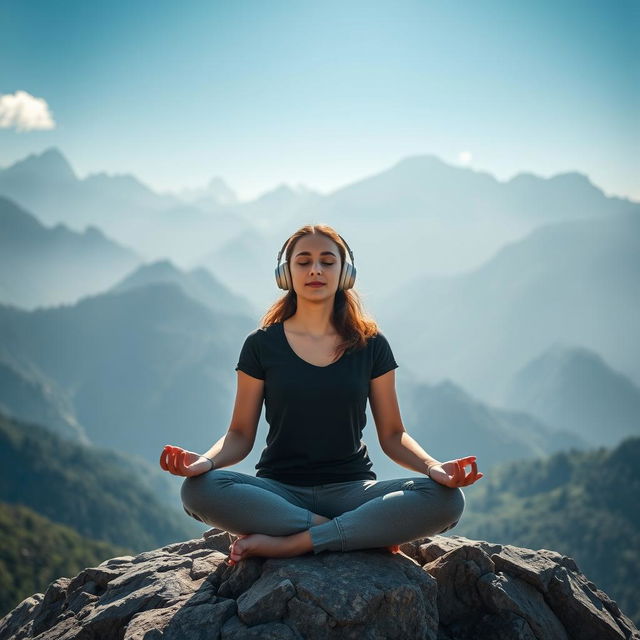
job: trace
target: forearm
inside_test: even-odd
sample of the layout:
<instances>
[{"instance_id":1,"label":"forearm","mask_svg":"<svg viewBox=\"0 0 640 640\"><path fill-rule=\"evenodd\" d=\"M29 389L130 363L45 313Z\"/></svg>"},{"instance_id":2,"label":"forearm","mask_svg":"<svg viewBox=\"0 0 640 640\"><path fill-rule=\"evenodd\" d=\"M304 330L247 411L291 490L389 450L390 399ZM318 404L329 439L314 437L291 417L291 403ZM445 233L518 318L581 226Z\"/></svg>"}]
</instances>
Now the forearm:
<instances>
[{"instance_id":1,"label":"forearm","mask_svg":"<svg viewBox=\"0 0 640 640\"><path fill-rule=\"evenodd\" d=\"M422 447L405 431L393 436L386 440L383 447L385 454L395 462L403 467L428 475L429 466L442 463L425 452Z\"/></svg>"},{"instance_id":2,"label":"forearm","mask_svg":"<svg viewBox=\"0 0 640 640\"><path fill-rule=\"evenodd\" d=\"M252 443L248 441L246 437L236 431L229 430L226 434L219 439L209 450L201 454L213 460L215 468L221 468L233 465L245 458L252 449Z\"/></svg>"}]
</instances>

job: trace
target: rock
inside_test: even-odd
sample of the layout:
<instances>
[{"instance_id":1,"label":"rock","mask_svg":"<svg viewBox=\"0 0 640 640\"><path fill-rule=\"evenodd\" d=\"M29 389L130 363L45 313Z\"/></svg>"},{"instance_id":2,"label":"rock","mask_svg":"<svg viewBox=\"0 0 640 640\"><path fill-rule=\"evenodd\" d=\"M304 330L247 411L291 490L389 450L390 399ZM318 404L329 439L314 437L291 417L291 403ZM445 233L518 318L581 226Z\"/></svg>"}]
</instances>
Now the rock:
<instances>
[{"instance_id":1,"label":"rock","mask_svg":"<svg viewBox=\"0 0 640 640\"><path fill-rule=\"evenodd\" d=\"M452 536L425 538L401 546L402 554L393 554L384 549L308 554L291 558L248 558L231 567L224 563L232 537L226 532L211 528L202 538L174 544L135 556L114 557L71 578L62 577L50 584L44 594L31 595L0 620L0 640L97 640L298 640L333 639L488 640L640 640L640 633L613 601L582 574L572 559L549 550L533 550Z\"/></svg>"}]
</instances>

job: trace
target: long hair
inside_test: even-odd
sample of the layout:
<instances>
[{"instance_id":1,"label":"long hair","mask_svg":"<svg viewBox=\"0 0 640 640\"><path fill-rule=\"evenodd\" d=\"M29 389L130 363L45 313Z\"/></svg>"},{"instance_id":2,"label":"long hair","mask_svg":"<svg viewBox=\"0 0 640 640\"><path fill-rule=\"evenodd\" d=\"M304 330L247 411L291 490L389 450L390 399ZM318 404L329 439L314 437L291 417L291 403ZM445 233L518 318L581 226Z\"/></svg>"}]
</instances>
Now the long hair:
<instances>
[{"instance_id":1,"label":"long hair","mask_svg":"<svg viewBox=\"0 0 640 640\"><path fill-rule=\"evenodd\" d=\"M357 350L366 346L368 338L378 333L378 326L374 319L367 313L363 309L359 294L353 288L345 290L336 290L331 321L342 340L336 348L334 361L342 353ZM347 251L339 235L331 226L324 224L309 224L300 228L290 237L285 253L286 260L289 265L297 241L305 235L321 233L333 241L338 247L342 268L347 258ZM271 305L260 321L260 327L265 328L278 322L282 322L294 315L297 309L297 294L293 288Z\"/></svg>"}]
</instances>

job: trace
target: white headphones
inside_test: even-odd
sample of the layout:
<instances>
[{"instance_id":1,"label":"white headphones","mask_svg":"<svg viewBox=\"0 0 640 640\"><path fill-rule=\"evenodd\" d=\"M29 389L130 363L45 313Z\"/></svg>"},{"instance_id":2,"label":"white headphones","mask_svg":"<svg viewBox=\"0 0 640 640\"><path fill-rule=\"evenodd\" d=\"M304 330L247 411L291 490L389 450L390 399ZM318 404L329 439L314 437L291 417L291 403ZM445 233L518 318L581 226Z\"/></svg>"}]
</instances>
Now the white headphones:
<instances>
[{"instance_id":1,"label":"white headphones","mask_svg":"<svg viewBox=\"0 0 640 640\"><path fill-rule=\"evenodd\" d=\"M347 250L351 262L344 261L339 279L338 290L344 290L352 288L355 282L356 271L353 254L347 242L338 234ZM284 244L277 256L277 266L275 270L275 274L276 282L279 288L285 290L292 290L293 286L288 261L280 264L281 257L291 238L289 238Z\"/></svg>"}]
</instances>

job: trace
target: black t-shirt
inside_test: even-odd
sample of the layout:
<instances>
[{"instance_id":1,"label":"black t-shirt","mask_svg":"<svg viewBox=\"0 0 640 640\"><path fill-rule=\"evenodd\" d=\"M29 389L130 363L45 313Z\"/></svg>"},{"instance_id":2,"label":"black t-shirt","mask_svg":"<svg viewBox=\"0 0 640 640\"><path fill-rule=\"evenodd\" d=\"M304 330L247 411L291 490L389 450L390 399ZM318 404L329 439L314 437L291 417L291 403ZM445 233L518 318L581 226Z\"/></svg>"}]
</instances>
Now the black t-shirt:
<instances>
[{"instance_id":1,"label":"black t-shirt","mask_svg":"<svg viewBox=\"0 0 640 640\"><path fill-rule=\"evenodd\" d=\"M366 347L343 355L329 366L315 366L295 354L287 339L282 321L262 329L258 328L246 337L236 368L256 378L264 380L266 418L269 428L265 447L256 466L256 476L274 479L288 484L308 486L353 480L376 479L366 446L361 439L366 420L366 407L370 380L398 367L386 338L380 333L368 339Z\"/></svg>"}]
</instances>

